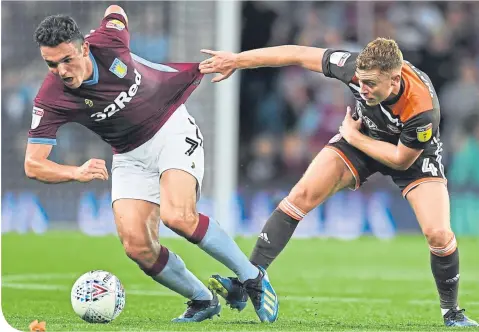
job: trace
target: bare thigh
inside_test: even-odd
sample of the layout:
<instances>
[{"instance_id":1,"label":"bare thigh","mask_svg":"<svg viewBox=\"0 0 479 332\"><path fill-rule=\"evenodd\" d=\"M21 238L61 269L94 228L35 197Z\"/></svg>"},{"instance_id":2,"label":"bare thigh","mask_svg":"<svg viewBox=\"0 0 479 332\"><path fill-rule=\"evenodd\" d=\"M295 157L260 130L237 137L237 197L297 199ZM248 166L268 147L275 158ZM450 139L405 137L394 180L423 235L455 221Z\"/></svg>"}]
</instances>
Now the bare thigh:
<instances>
[{"instance_id":1,"label":"bare thigh","mask_svg":"<svg viewBox=\"0 0 479 332\"><path fill-rule=\"evenodd\" d=\"M340 190L347 187L354 187L356 180L348 167L337 153L330 149L324 148L314 159L300 180L292 189L288 196L289 202L306 214L325 201L329 197Z\"/></svg>"}]
</instances>

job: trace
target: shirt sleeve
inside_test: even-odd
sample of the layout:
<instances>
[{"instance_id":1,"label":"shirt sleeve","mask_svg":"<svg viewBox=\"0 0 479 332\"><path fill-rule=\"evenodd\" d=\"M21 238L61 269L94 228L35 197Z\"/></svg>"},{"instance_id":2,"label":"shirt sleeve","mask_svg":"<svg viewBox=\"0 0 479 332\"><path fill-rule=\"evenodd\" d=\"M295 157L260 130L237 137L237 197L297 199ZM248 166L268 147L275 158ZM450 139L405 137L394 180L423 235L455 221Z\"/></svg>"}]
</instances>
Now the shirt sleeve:
<instances>
[{"instance_id":1,"label":"shirt sleeve","mask_svg":"<svg viewBox=\"0 0 479 332\"><path fill-rule=\"evenodd\" d=\"M60 126L68 122L68 118L65 112L58 111L40 103L35 102L33 107L31 128L28 134L28 143L56 145L57 141L56 138L56 134Z\"/></svg>"},{"instance_id":2,"label":"shirt sleeve","mask_svg":"<svg viewBox=\"0 0 479 332\"><path fill-rule=\"evenodd\" d=\"M352 80L355 74L356 66L356 59L359 53L355 52L350 52L341 50L337 50L327 49L323 55L322 66L323 74L327 77L334 78L339 80L348 85Z\"/></svg>"},{"instance_id":3,"label":"shirt sleeve","mask_svg":"<svg viewBox=\"0 0 479 332\"><path fill-rule=\"evenodd\" d=\"M127 23L124 16L120 14L116 13L112 13L103 18L101 22L100 27L93 31L91 34L87 35L87 39L92 41L96 44L111 47L109 48L121 47L125 47L129 48L130 40L130 36L128 28Z\"/></svg>"},{"instance_id":4,"label":"shirt sleeve","mask_svg":"<svg viewBox=\"0 0 479 332\"><path fill-rule=\"evenodd\" d=\"M438 131L440 119L438 112L434 110L430 110L421 113L411 118L404 123L404 126L400 136L400 141L406 146L410 148L417 149L425 149L426 145L430 142L431 138L435 137Z\"/></svg>"}]
</instances>

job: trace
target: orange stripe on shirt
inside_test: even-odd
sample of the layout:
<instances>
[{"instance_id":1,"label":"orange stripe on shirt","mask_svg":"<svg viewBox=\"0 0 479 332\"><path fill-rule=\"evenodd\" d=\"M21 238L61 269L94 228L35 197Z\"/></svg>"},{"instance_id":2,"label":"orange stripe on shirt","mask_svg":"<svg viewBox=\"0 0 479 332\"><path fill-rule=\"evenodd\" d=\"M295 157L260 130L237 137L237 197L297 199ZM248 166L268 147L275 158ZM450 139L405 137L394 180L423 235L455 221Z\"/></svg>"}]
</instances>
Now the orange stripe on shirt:
<instances>
[{"instance_id":1,"label":"orange stripe on shirt","mask_svg":"<svg viewBox=\"0 0 479 332\"><path fill-rule=\"evenodd\" d=\"M404 64L401 72L404 83L404 89L403 93L399 99L394 105L390 106L392 112L395 116L399 116L401 121L405 122L416 115L433 109L433 101L427 86L406 62Z\"/></svg>"}]
</instances>

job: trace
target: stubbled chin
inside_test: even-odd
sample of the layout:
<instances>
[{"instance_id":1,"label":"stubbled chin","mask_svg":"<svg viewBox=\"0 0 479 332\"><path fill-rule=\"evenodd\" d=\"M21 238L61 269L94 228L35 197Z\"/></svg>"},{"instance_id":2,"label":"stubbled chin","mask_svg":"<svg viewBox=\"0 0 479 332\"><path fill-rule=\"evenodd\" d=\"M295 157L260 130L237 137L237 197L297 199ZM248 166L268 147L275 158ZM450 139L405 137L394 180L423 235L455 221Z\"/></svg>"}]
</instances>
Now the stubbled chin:
<instances>
[{"instance_id":1,"label":"stubbled chin","mask_svg":"<svg viewBox=\"0 0 479 332\"><path fill-rule=\"evenodd\" d=\"M75 82L73 85L71 85L65 84L65 86L71 89L75 89L79 88L81 84L79 84Z\"/></svg>"}]
</instances>

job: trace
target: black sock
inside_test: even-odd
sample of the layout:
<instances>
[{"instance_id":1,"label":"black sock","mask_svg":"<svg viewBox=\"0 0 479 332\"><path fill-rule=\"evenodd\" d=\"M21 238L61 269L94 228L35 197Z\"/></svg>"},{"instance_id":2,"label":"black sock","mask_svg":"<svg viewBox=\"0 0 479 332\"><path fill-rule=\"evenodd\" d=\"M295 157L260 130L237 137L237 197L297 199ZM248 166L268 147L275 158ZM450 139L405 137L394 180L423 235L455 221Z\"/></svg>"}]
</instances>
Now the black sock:
<instances>
[{"instance_id":1,"label":"black sock","mask_svg":"<svg viewBox=\"0 0 479 332\"><path fill-rule=\"evenodd\" d=\"M458 248L451 254L443 257L437 256L431 253L431 268L437 287L440 298L440 305L442 309L447 309L456 308L457 304L459 280L459 255Z\"/></svg>"},{"instance_id":2,"label":"black sock","mask_svg":"<svg viewBox=\"0 0 479 332\"><path fill-rule=\"evenodd\" d=\"M280 209L276 209L269 218L263 228L250 257L250 260L253 264L258 265L266 269L281 252L284 248L292 236L298 224L298 220L291 217L281 210Z\"/></svg>"}]
</instances>

